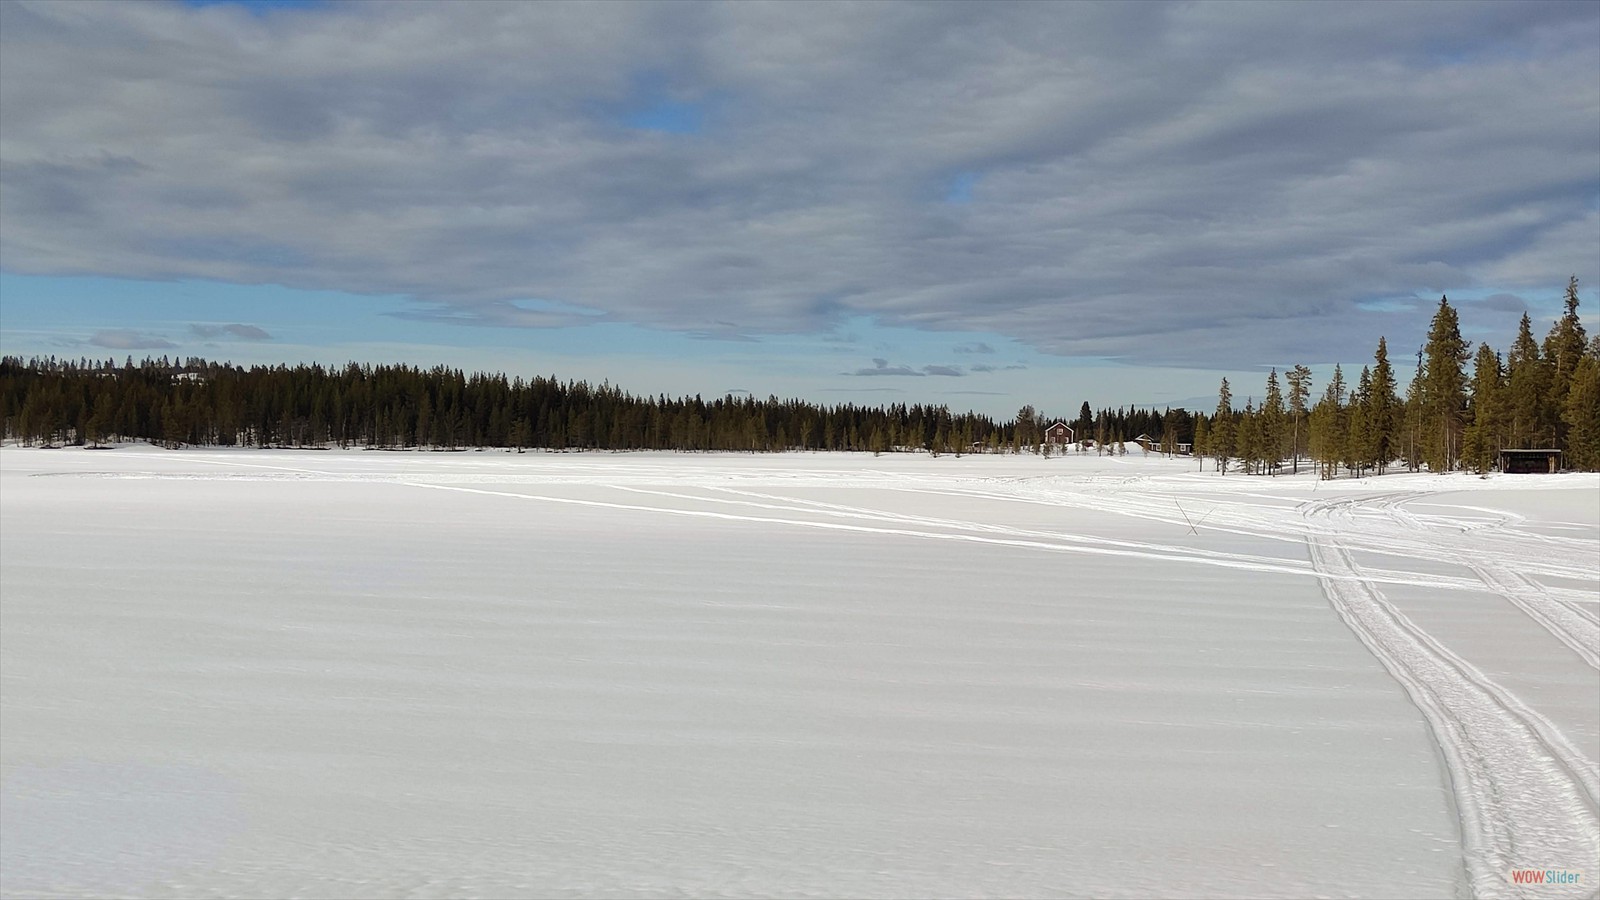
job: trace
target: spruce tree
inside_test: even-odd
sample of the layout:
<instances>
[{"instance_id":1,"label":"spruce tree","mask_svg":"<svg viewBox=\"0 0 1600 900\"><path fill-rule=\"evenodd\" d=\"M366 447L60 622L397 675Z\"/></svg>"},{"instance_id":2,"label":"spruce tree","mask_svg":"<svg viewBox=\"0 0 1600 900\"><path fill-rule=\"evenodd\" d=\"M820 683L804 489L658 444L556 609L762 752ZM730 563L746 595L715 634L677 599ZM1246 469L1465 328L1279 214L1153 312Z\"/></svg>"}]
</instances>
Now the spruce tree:
<instances>
[{"instance_id":1,"label":"spruce tree","mask_svg":"<svg viewBox=\"0 0 1600 900\"><path fill-rule=\"evenodd\" d=\"M1587 351L1574 368L1573 378L1564 403L1563 420L1568 430L1565 464L1570 468L1584 470L1600 470L1600 335L1590 342Z\"/></svg>"},{"instance_id":2,"label":"spruce tree","mask_svg":"<svg viewBox=\"0 0 1600 900\"><path fill-rule=\"evenodd\" d=\"M1499 451L1503 426L1503 390L1500 357L1484 342L1475 355L1469 407L1469 423L1464 434L1463 459L1481 474L1488 472L1493 465Z\"/></svg>"},{"instance_id":3,"label":"spruce tree","mask_svg":"<svg viewBox=\"0 0 1600 900\"><path fill-rule=\"evenodd\" d=\"M1426 356L1423 399L1424 427L1423 457L1432 472L1447 472L1454 468L1459 455L1466 403L1464 364L1469 357L1467 343L1461 338L1458 315L1443 295L1431 324L1425 349Z\"/></svg>"},{"instance_id":4,"label":"spruce tree","mask_svg":"<svg viewBox=\"0 0 1600 900\"><path fill-rule=\"evenodd\" d=\"M1564 312L1552 327L1545 340L1543 349L1549 376L1546 405L1551 414L1554 446L1563 447L1566 443L1568 428L1564 415L1566 399L1572 385L1578 367L1585 354L1587 336L1578 316L1578 280L1574 274L1569 280L1564 300Z\"/></svg>"},{"instance_id":5,"label":"spruce tree","mask_svg":"<svg viewBox=\"0 0 1600 900\"><path fill-rule=\"evenodd\" d=\"M1425 391L1422 363L1423 352L1419 349L1417 356L1418 360L1414 376L1409 385L1403 408L1403 423L1401 439L1401 448L1409 471L1416 472L1420 469L1424 412L1423 405Z\"/></svg>"},{"instance_id":6,"label":"spruce tree","mask_svg":"<svg viewBox=\"0 0 1600 900\"><path fill-rule=\"evenodd\" d=\"M1373 446L1374 429L1373 425L1372 380L1370 369L1364 366L1359 376L1356 390L1352 393L1348 409L1344 461L1351 472L1359 477L1372 464L1375 453Z\"/></svg>"},{"instance_id":7,"label":"spruce tree","mask_svg":"<svg viewBox=\"0 0 1600 900\"><path fill-rule=\"evenodd\" d=\"M1381 475L1398 453L1399 433L1401 425L1401 403L1396 393L1396 379L1390 362L1385 338L1380 337L1375 355L1371 377L1366 426L1368 430L1372 461L1376 464L1377 470Z\"/></svg>"},{"instance_id":8,"label":"spruce tree","mask_svg":"<svg viewBox=\"0 0 1600 900\"><path fill-rule=\"evenodd\" d=\"M1268 473L1275 475L1282 461L1286 436L1286 412L1277 374L1275 368L1269 372L1264 401L1260 410L1261 422L1261 459Z\"/></svg>"},{"instance_id":9,"label":"spruce tree","mask_svg":"<svg viewBox=\"0 0 1600 900\"><path fill-rule=\"evenodd\" d=\"M1549 428L1546 411L1549 395L1547 367L1532 333L1529 316L1525 311L1520 320L1518 334L1512 345L1507 360L1509 424L1508 441L1512 448L1545 448L1554 440L1553 429Z\"/></svg>"},{"instance_id":10,"label":"spruce tree","mask_svg":"<svg viewBox=\"0 0 1600 900\"><path fill-rule=\"evenodd\" d=\"M1260 472L1263 464L1263 448L1265 440L1262 418L1250 397L1244 411L1239 418L1236 433L1237 452L1243 471L1247 474Z\"/></svg>"},{"instance_id":11,"label":"spruce tree","mask_svg":"<svg viewBox=\"0 0 1600 900\"><path fill-rule=\"evenodd\" d=\"M1235 451L1235 438L1234 415L1232 408L1231 390L1227 379L1223 378L1220 385L1218 405L1212 419L1208 443L1211 454L1217 463L1219 474L1226 474L1228 463Z\"/></svg>"}]
</instances>

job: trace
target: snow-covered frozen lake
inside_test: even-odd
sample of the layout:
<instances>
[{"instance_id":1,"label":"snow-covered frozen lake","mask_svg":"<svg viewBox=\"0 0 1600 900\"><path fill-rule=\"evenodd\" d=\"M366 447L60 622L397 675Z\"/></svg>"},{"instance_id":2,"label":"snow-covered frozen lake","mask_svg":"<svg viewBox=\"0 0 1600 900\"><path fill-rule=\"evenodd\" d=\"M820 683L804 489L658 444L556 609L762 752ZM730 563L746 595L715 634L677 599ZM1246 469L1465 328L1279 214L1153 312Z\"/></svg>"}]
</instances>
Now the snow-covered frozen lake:
<instances>
[{"instance_id":1,"label":"snow-covered frozen lake","mask_svg":"<svg viewBox=\"0 0 1600 900\"><path fill-rule=\"evenodd\" d=\"M0 448L0 885L5 897L108 895L197 896L1594 896L1600 857L1600 476L1393 476L1336 482L1197 473L1192 460L944 456L432 453L31 449ZM1518 867L1583 872L1579 885L1512 885Z\"/></svg>"}]
</instances>

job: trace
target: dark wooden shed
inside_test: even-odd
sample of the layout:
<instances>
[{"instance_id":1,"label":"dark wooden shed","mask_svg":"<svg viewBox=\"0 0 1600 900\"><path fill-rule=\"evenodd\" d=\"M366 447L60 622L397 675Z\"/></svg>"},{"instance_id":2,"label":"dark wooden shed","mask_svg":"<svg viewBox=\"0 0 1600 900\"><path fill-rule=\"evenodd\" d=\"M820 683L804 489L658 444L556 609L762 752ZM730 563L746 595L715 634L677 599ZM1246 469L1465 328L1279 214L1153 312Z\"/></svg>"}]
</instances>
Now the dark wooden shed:
<instances>
[{"instance_id":1,"label":"dark wooden shed","mask_svg":"<svg viewBox=\"0 0 1600 900\"><path fill-rule=\"evenodd\" d=\"M1499 455L1499 464L1501 472L1512 474L1546 474L1559 472L1561 451L1554 449L1502 449Z\"/></svg>"}]
</instances>

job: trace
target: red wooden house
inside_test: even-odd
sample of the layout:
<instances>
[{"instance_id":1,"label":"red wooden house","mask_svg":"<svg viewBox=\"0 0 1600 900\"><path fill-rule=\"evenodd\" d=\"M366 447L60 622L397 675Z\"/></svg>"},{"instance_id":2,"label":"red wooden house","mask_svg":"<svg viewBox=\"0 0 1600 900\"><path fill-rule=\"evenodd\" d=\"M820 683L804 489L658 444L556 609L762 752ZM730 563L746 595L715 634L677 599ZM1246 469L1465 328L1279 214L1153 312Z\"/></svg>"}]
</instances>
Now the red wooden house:
<instances>
[{"instance_id":1,"label":"red wooden house","mask_svg":"<svg viewBox=\"0 0 1600 900\"><path fill-rule=\"evenodd\" d=\"M1062 421L1056 421L1044 430L1044 443L1064 446L1072 443L1075 439L1074 429Z\"/></svg>"}]
</instances>

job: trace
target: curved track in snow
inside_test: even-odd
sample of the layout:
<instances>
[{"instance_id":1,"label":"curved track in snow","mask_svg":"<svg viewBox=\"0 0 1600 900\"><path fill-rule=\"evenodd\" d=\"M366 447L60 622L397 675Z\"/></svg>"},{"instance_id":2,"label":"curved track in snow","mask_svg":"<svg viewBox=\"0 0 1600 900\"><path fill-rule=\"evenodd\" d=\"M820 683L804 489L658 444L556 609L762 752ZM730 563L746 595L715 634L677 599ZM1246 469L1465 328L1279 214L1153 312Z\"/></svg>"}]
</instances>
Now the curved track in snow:
<instances>
[{"instance_id":1,"label":"curved track in snow","mask_svg":"<svg viewBox=\"0 0 1600 900\"><path fill-rule=\"evenodd\" d=\"M1445 760L1460 817L1465 861L1471 890L1475 897L1593 897L1593 886L1515 885L1508 875L1514 867L1547 864L1536 860L1572 860L1576 866L1600 858L1600 777L1591 761L1547 719L1534 711L1482 671L1443 646L1392 605L1377 586L1362 578L1362 570L1339 536L1345 528L1312 528L1306 531L1311 558L1317 570L1332 576L1321 581L1336 612L1405 688L1424 715ZM1374 500L1379 509L1403 503L1409 495L1388 495L1370 498L1342 498L1309 502L1301 510L1309 522L1352 517L1364 499ZM1494 581L1488 583L1514 601L1525 600L1519 587L1515 600Z\"/></svg>"}]
</instances>

